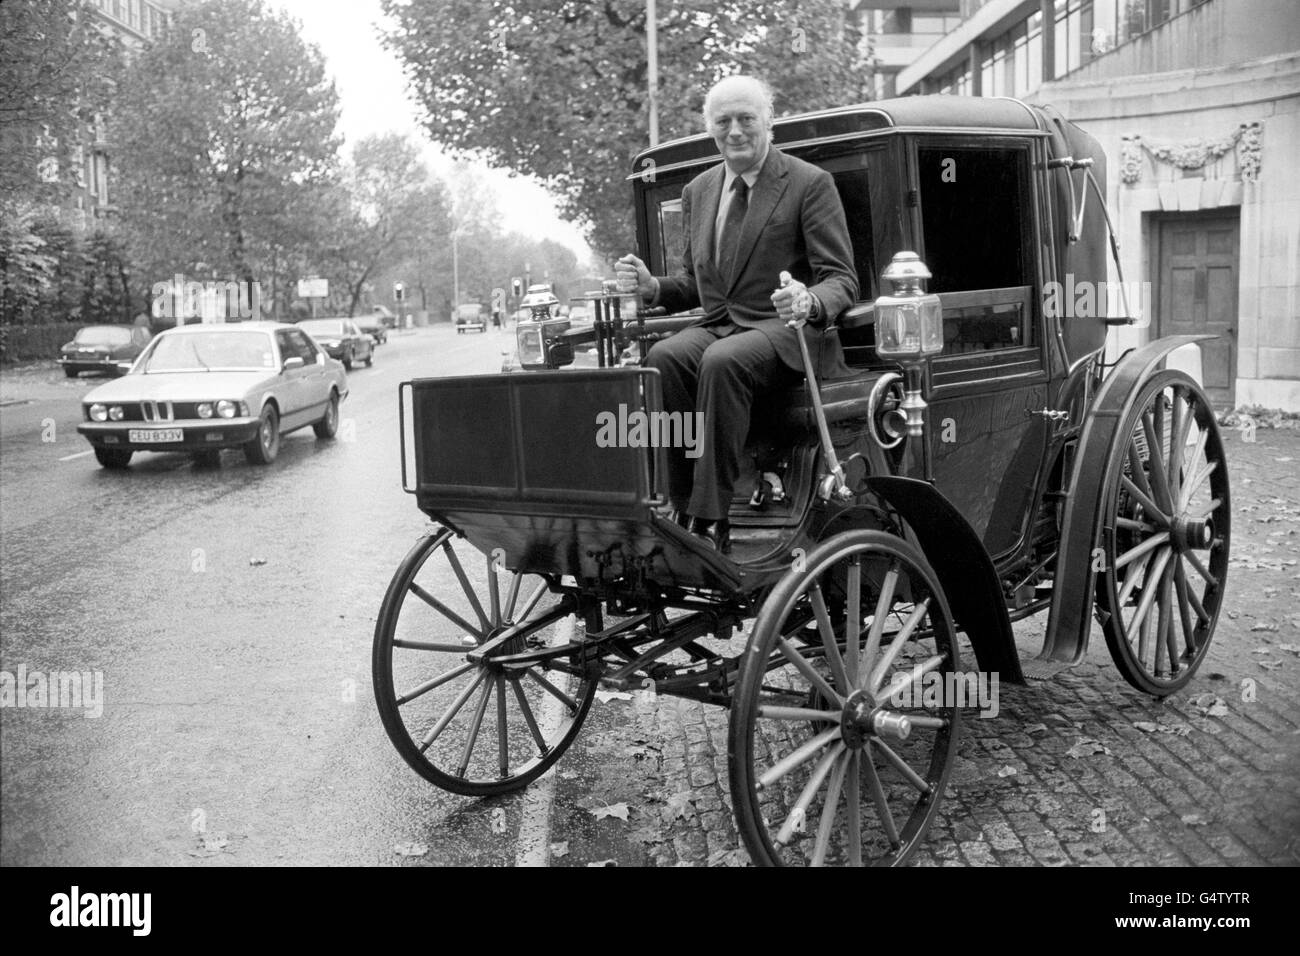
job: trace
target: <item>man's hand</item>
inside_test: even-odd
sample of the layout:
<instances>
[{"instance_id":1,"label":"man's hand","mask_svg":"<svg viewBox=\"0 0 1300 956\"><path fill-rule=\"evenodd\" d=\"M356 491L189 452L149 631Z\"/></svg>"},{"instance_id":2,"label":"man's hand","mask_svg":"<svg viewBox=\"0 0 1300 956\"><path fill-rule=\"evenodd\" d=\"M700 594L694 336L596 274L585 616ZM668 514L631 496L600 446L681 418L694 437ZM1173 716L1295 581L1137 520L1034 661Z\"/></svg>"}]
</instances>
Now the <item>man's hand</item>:
<instances>
[{"instance_id":1,"label":"man's hand","mask_svg":"<svg viewBox=\"0 0 1300 956\"><path fill-rule=\"evenodd\" d=\"M780 275L781 286L771 295L771 300L779 315L790 327L800 329L806 324L812 309L812 297L805 284L792 278L789 272L782 271Z\"/></svg>"},{"instance_id":2,"label":"man's hand","mask_svg":"<svg viewBox=\"0 0 1300 956\"><path fill-rule=\"evenodd\" d=\"M644 262L634 255L628 254L617 260L615 264L615 272L620 292L630 292L634 290L639 293L644 301L650 301L658 292L658 281L650 272Z\"/></svg>"}]
</instances>

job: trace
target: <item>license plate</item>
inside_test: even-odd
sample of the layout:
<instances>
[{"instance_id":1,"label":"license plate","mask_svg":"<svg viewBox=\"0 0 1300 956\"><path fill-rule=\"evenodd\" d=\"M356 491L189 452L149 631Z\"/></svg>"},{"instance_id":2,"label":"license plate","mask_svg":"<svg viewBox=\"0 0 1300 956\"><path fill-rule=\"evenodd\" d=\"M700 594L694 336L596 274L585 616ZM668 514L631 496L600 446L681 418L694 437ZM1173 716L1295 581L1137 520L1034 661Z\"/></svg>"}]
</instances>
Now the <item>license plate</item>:
<instances>
[{"instance_id":1,"label":"license plate","mask_svg":"<svg viewBox=\"0 0 1300 956\"><path fill-rule=\"evenodd\" d=\"M128 440L133 443L140 443L144 444L155 443L180 442L184 440L183 429L130 429L128 433Z\"/></svg>"}]
</instances>

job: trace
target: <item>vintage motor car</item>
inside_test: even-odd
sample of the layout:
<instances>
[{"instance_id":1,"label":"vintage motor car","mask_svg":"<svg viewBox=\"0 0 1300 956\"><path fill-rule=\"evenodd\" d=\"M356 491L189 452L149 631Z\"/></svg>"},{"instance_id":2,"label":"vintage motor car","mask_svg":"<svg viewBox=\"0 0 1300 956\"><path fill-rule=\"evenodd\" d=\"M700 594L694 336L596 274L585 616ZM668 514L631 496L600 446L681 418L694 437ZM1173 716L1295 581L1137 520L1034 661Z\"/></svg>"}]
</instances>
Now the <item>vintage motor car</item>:
<instances>
[{"instance_id":1,"label":"vintage motor car","mask_svg":"<svg viewBox=\"0 0 1300 956\"><path fill-rule=\"evenodd\" d=\"M458 306L455 311L455 326L458 334L471 330L476 330L481 333L486 331L487 325L486 313L480 303L466 303Z\"/></svg>"},{"instance_id":2,"label":"vintage motor car","mask_svg":"<svg viewBox=\"0 0 1300 956\"><path fill-rule=\"evenodd\" d=\"M67 377L73 378L85 371L100 371L115 375L124 374L148 343L151 334L148 328L122 325L91 325L79 329L72 340L61 347L58 363L62 366Z\"/></svg>"},{"instance_id":3,"label":"vintage motor car","mask_svg":"<svg viewBox=\"0 0 1300 956\"><path fill-rule=\"evenodd\" d=\"M664 446L686 444L688 423L663 411L658 372L639 363L647 348L699 316L655 316L615 290L594 298L592 327L574 330L547 318L519 330L524 372L408 381L400 390L403 486L433 524L397 568L375 623L372 674L381 720L399 754L425 779L455 793L486 796L523 787L546 771L574 741L598 687L685 697L727 708L730 795L743 845L756 865L896 865L909 860L935 820L956 755L964 710L979 687L1049 680L1083 659L1096 619L1120 675L1137 690L1162 698L1192 682L1212 640L1226 589L1231 523L1227 462L1215 415L1199 383L1167 361L1201 336L1162 337L1108 359L1108 332L1137 318L1108 292L1105 160L1097 141L1052 110L1009 99L935 96L880 101L776 120L773 144L830 172L846 208L862 301L832 319L853 374L819 382L805 348L805 383L759 398L730 515L733 546L727 555L678 526L667 513ZM711 137L700 135L646 149L632 163L639 255L657 275L675 271L683 253L681 189L720 158ZM1048 615L1042 651L1022 659L1011 624L1039 612ZM1061 308L1053 293L1064 285L1097 290L1089 308ZM565 368L592 343L603 368Z\"/></svg>"},{"instance_id":4,"label":"vintage motor car","mask_svg":"<svg viewBox=\"0 0 1300 956\"><path fill-rule=\"evenodd\" d=\"M269 321L232 324L207 324L176 327L157 336L127 375L92 390L82 400L83 420L77 431L88 439L101 466L113 469L125 468L136 451L181 452L215 464L222 448L242 448L250 464L269 464L279 453L281 436L310 424L319 438L333 439L339 424L339 405L349 392L342 365L327 356L299 327Z\"/></svg>"},{"instance_id":5,"label":"vintage motor car","mask_svg":"<svg viewBox=\"0 0 1300 956\"><path fill-rule=\"evenodd\" d=\"M373 365L375 341L362 331L353 320L345 318L304 319L296 324L307 334L332 358L340 361L346 370L351 371L354 364L363 362L369 367Z\"/></svg>"}]
</instances>

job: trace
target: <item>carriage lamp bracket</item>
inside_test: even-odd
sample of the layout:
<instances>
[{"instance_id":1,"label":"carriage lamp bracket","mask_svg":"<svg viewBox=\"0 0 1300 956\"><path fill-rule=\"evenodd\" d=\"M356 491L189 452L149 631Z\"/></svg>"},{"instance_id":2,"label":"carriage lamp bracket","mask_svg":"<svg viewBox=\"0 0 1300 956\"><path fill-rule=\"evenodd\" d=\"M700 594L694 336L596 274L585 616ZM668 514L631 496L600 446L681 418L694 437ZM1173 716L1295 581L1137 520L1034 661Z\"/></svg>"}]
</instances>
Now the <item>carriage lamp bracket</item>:
<instances>
[{"instance_id":1,"label":"carriage lamp bracket","mask_svg":"<svg viewBox=\"0 0 1300 956\"><path fill-rule=\"evenodd\" d=\"M924 431L924 414L928 404L924 399L922 393L923 376L921 363L908 363L904 368L904 398L899 408L903 412L908 436L920 437Z\"/></svg>"}]
</instances>

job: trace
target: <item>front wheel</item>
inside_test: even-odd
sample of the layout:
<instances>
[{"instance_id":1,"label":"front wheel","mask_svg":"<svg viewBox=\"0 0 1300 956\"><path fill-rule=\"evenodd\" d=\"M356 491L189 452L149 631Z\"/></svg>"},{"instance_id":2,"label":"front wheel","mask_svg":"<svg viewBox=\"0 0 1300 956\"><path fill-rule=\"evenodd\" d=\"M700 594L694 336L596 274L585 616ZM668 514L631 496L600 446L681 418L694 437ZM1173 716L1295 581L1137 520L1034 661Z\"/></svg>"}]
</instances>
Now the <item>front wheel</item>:
<instances>
[{"instance_id":1,"label":"front wheel","mask_svg":"<svg viewBox=\"0 0 1300 956\"><path fill-rule=\"evenodd\" d=\"M729 729L730 783L739 830L752 860L759 865L901 865L922 842L934 818L955 757L960 728L958 648L952 620L937 577L919 552L902 539L879 531L857 530L837 534L821 543L806 557L806 570L787 573L764 602L749 641L733 701Z\"/></svg>"},{"instance_id":2,"label":"front wheel","mask_svg":"<svg viewBox=\"0 0 1300 956\"><path fill-rule=\"evenodd\" d=\"M94 450L96 459L103 468L117 470L126 468L129 464L133 454L131 450L101 448L97 447Z\"/></svg>"},{"instance_id":3,"label":"front wheel","mask_svg":"<svg viewBox=\"0 0 1300 956\"><path fill-rule=\"evenodd\" d=\"M463 795L486 796L518 790L545 772L574 741L597 690L597 674L579 652L582 623L574 624L571 599L550 594L547 582L540 577L514 574L462 543L458 549L452 530L438 526L416 544L397 569L384 598L375 629L372 663L374 692L383 725L398 752L421 776L443 789ZM586 625L598 630L598 611L591 609ZM534 663L510 662L509 657L532 654Z\"/></svg>"},{"instance_id":4,"label":"front wheel","mask_svg":"<svg viewBox=\"0 0 1300 956\"><path fill-rule=\"evenodd\" d=\"M280 444L279 417L275 407L269 404L262 409L257 433L243 448L246 459L250 464L267 465L274 461L278 454Z\"/></svg>"},{"instance_id":5,"label":"front wheel","mask_svg":"<svg viewBox=\"0 0 1300 956\"><path fill-rule=\"evenodd\" d=\"M1200 387L1186 374L1171 370L1156 374L1141 390L1125 425L1118 433L1121 443L1106 489L1103 568L1097 577L1096 598L1110 655L1126 681L1140 690L1163 698L1189 682L1208 650L1223 600L1229 556L1231 512L1226 458L1213 409Z\"/></svg>"}]
</instances>

